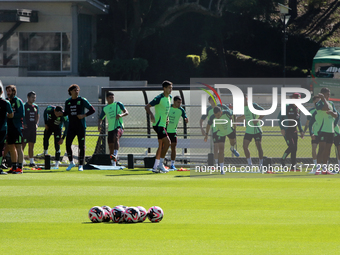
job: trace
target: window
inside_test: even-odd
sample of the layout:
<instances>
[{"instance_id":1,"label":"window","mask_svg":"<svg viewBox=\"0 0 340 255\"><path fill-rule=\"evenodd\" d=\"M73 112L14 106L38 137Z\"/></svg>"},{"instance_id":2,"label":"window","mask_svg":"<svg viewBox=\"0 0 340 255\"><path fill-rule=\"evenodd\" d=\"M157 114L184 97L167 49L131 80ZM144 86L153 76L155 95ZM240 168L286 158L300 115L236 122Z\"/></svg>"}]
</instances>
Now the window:
<instances>
[{"instance_id":1,"label":"window","mask_svg":"<svg viewBox=\"0 0 340 255\"><path fill-rule=\"evenodd\" d=\"M19 51L20 65L27 66L28 71L71 71L70 42L70 33L62 33L58 32L52 33L31 33L20 33L20 39L19 37L20 44Z\"/></svg>"},{"instance_id":2,"label":"window","mask_svg":"<svg viewBox=\"0 0 340 255\"><path fill-rule=\"evenodd\" d=\"M19 42L18 33L14 33L0 48L0 65L7 66L17 66L18 64L18 50ZM0 33L0 39L3 38L4 34L5 33Z\"/></svg>"},{"instance_id":3,"label":"window","mask_svg":"<svg viewBox=\"0 0 340 255\"><path fill-rule=\"evenodd\" d=\"M0 48L0 65L9 66L23 66L27 67L27 70L36 72L45 71L55 72L62 71L71 71L71 42L70 33L60 32L22 32L18 33L14 33ZM2 38L4 34L0 34L0 38Z\"/></svg>"}]
</instances>

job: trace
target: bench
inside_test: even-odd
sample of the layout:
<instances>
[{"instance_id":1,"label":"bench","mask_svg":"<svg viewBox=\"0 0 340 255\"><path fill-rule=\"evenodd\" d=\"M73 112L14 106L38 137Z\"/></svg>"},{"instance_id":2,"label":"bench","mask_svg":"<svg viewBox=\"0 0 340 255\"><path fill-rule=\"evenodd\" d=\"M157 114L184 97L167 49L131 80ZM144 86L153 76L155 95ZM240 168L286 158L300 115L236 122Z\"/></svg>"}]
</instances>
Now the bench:
<instances>
[{"instance_id":1,"label":"bench","mask_svg":"<svg viewBox=\"0 0 340 255\"><path fill-rule=\"evenodd\" d=\"M143 155L134 155L135 158L141 158L141 159L148 155L148 148L158 148L158 141L156 137L148 138L138 138L126 137L122 136L119 140L120 147L129 148L145 148L145 154ZM182 138L178 139L177 146L175 147L182 149L182 154L177 156L177 158L182 156L183 158L185 155L185 149L195 148L204 149L208 149L210 153L210 141L204 142L203 137L199 139L186 139ZM200 155L200 157L203 157L208 155Z\"/></svg>"}]
</instances>

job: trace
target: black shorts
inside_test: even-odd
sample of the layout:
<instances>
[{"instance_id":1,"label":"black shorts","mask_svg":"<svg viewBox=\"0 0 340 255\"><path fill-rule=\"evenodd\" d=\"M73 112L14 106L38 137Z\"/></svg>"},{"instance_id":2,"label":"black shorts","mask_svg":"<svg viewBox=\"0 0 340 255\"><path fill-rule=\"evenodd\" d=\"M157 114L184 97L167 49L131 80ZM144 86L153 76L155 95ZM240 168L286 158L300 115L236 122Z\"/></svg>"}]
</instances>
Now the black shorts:
<instances>
[{"instance_id":1,"label":"black shorts","mask_svg":"<svg viewBox=\"0 0 340 255\"><path fill-rule=\"evenodd\" d=\"M327 144L331 144L333 143L334 133L332 133L320 132L318 136L319 138L319 142L326 142Z\"/></svg>"},{"instance_id":2,"label":"black shorts","mask_svg":"<svg viewBox=\"0 0 340 255\"><path fill-rule=\"evenodd\" d=\"M214 134L213 132L213 142L216 143L225 143L226 137L227 136L218 136L216 131Z\"/></svg>"},{"instance_id":3,"label":"black shorts","mask_svg":"<svg viewBox=\"0 0 340 255\"><path fill-rule=\"evenodd\" d=\"M23 136L21 130L18 129L14 127L15 128L8 128L7 139L7 144L22 144L23 138Z\"/></svg>"},{"instance_id":4,"label":"black shorts","mask_svg":"<svg viewBox=\"0 0 340 255\"><path fill-rule=\"evenodd\" d=\"M319 142L319 136L315 136L315 139L313 140L311 140L311 144L318 144Z\"/></svg>"},{"instance_id":5,"label":"black shorts","mask_svg":"<svg viewBox=\"0 0 340 255\"><path fill-rule=\"evenodd\" d=\"M22 130L23 136L23 142L26 143L36 143L36 137L37 131L36 133L36 129L35 127L33 128L27 128Z\"/></svg>"},{"instance_id":6,"label":"black shorts","mask_svg":"<svg viewBox=\"0 0 340 255\"><path fill-rule=\"evenodd\" d=\"M164 137L168 137L168 135L165 127L155 126L153 126L154 131L158 134L157 135L158 139L163 139Z\"/></svg>"},{"instance_id":7,"label":"black shorts","mask_svg":"<svg viewBox=\"0 0 340 255\"><path fill-rule=\"evenodd\" d=\"M114 143L114 140L115 136L117 140L118 139L119 141L119 139L122 135L124 131L125 130L120 127L119 127L113 130L108 132L108 143Z\"/></svg>"},{"instance_id":8,"label":"black shorts","mask_svg":"<svg viewBox=\"0 0 340 255\"><path fill-rule=\"evenodd\" d=\"M255 142L261 141L262 139L262 133L253 134L245 133L244 138L244 140L247 140L251 142L254 137Z\"/></svg>"},{"instance_id":9,"label":"black shorts","mask_svg":"<svg viewBox=\"0 0 340 255\"><path fill-rule=\"evenodd\" d=\"M334 137L334 141L333 141L335 146L338 147L340 144L340 135L338 135Z\"/></svg>"},{"instance_id":10,"label":"black shorts","mask_svg":"<svg viewBox=\"0 0 340 255\"><path fill-rule=\"evenodd\" d=\"M229 134L226 136L230 139L235 139L236 137L236 132L237 131L233 130L234 131Z\"/></svg>"},{"instance_id":11,"label":"black shorts","mask_svg":"<svg viewBox=\"0 0 340 255\"><path fill-rule=\"evenodd\" d=\"M170 137L171 144L177 143L177 133L168 133L169 139Z\"/></svg>"}]
</instances>

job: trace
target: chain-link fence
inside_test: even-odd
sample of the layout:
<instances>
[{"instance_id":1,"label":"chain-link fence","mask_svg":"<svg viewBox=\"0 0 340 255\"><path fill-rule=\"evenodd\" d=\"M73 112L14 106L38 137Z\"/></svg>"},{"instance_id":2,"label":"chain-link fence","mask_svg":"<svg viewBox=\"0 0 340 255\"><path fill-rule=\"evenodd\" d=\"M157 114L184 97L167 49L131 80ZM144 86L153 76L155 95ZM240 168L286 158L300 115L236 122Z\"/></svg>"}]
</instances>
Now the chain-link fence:
<instances>
[{"instance_id":1,"label":"chain-link fence","mask_svg":"<svg viewBox=\"0 0 340 255\"><path fill-rule=\"evenodd\" d=\"M124 105L130 114L123 118L125 127L121 145L119 151L119 155L123 164L126 163L127 154L133 154L138 160L148 156L154 156L157 150L157 136L153 130L150 121L148 126L147 116L143 105ZM198 145L189 141L203 141L203 137L199 126L201 115L201 106L197 105L193 106L184 106L190 122L185 126L181 118L178 125L178 138L177 159L184 163L203 162L207 162L208 154L212 152L212 148L210 141L206 142L210 145L202 143ZM287 147L278 125L278 121L265 121L263 128L262 144L264 156L275 159L273 163L278 163ZM91 104L96 108L96 113L86 118L87 125L86 138L86 150L85 154L87 157L91 156L95 153L109 153L106 141L107 139L107 132L104 134L99 134L98 129L98 118L104 105L100 104ZM240 154L240 158L235 158L229 149L230 147L228 139L226 140L225 151L226 161L230 163L237 163L242 164L246 163L245 155L242 146L245 127L241 126L237 126L237 143L236 148ZM312 163L312 158L311 139L308 131L302 140L299 136L297 154L298 162L308 163ZM40 113L40 126L37 133L37 141L34 148L35 155L43 153L43 135L44 127L42 119L45 108L49 105L63 105L64 101L55 103L39 103ZM254 140L249 146L250 154L256 164L258 155ZM53 137L50 138L49 154L53 156L55 153L53 143ZM264 119L277 119L280 105L274 114L264 117ZM301 123L304 129L307 118L302 113L301 118ZM65 141L61 148L61 156L66 152ZM334 146L331 153L331 159L336 159ZM313 107L312 103L303 105L308 109ZM266 109L269 109L271 105L260 105ZM205 130L207 121L202 124ZM73 144L77 145L77 139L75 138ZM24 154L28 154L27 145ZM340 109L340 105L336 105L336 109ZM170 159L170 149L167 158ZM186 149L184 144L189 145ZM274 124L273 128L270 123ZM287 163L290 163L288 158Z\"/></svg>"}]
</instances>

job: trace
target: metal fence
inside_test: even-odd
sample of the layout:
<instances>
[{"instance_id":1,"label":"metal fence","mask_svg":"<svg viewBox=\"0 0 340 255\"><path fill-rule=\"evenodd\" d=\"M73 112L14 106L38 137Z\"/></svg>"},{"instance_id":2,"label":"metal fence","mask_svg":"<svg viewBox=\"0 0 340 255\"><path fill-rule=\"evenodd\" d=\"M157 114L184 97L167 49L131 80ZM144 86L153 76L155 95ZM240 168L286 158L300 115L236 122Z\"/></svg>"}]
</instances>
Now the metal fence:
<instances>
[{"instance_id":1,"label":"metal fence","mask_svg":"<svg viewBox=\"0 0 340 255\"><path fill-rule=\"evenodd\" d=\"M122 163L126 163L126 158L127 154L133 154L142 158L146 156L154 156L157 150L156 146L150 148L146 145L144 146L145 139L140 138L149 138L157 140L155 132L151 129L148 129L146 113L143 105L124 105L130 114L123 118L125 127L123 137L126 138L134 138L134 145L129 147L120 146L119 153ZM106 141L107 134L99 134L98 129L98 118L104 105L102 104L91 104L96 108L96 113L86 118L88 127L86 133L86 150L85 155L88 157L96 153L108 153ZM264 156L273 158L275 164L275 160L279 163L279 159L283 154L287 147L285 141L280 132L280 129L276 121L273 128L268 123L267 122L263 128L262 146L264 152ZM203 139L199 126L199 122L201 117L201 107L197 105L193 106L185 106L189 122L186 127L186 135L184 129L183 120L180 119L178 127L178 144L183 139ZM212 152L211 148L190 147L190 146L186 149L177 149L176 151L179 159L183 162L207 162L208 154ZM242 146L245 127L241 126L237 126L237 143L236 148L240 154L240 158L235 158L229 149L230 145L228 139L226 141L225 150L226 162L241 163L246 163L246 161ZM312 163L311 154L311 141L308 130L304 139L298 138L298 149L297 154L298 162L308 163ZM35 155L43 153L43 137L44 125L40 125L37 135L37 141L34 148ZM257 163L258 153L253 140L249 147L254 163ZM48 105L63 105L64 103L56 102L58 103L39 103L40 113L40 118L43 119L43 112ZM53 137L51 135L49 150L49 154L54 155ZM66 151L65 143L60 147L62 156ZM272 116L268 116L268 119L276 119L279 109ZM302 115L301 120L303 128L306 121L306 116ZM331 158L336 159L334 146L332 149ZM312 107L311 103L304 106L308 109ZM261 105L266 109L270 108L270 105ZM207 122L205 121L203 125L204 130ZM26 146L24 154L28 154ZM170 159L170 149L167 158ZM340 109L340 105L336 105L337 109ZM76 137L73 144L77 144ZM288 158L287 163L290 163Z\"/></svg>"}]
</instances>

